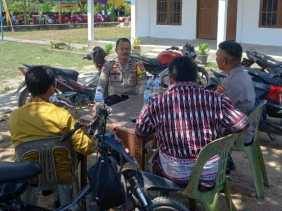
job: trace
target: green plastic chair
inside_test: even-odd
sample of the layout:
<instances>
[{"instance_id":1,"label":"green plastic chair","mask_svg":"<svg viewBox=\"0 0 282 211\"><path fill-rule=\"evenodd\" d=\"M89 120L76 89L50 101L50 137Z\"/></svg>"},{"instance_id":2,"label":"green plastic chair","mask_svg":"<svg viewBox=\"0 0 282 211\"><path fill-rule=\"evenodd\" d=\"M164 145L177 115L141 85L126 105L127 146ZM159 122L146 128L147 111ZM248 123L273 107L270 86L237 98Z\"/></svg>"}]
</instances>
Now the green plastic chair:
<instances>
[{"instance_id":1,"label":"green plastic chair","mask_svg":"<svg viewBox=\"0 0 282 211\"><path fill-rule=\"evenodd\" d=\"M264 186L269 186L269 181L267 175L264 161L261 149L260 148L258 141L258 129L261 115L265 102L259 104L249 116L249 120L255 123L256 126L254 139L252 144L247 146L244 145L244 132L240 134L234 145L233 150L240 151L244 152L246 154L250 164L252 173L254 179L254 183L256 191L256 194L257 198L264 198Z\"/></svg>"},{"instance_id":2,"label":"green plastic chair","mask_svg":"<svg viewBox=\"0 0 282 211\"><path fill-rule=\"evenodd\" d=\"M224 191L228 210L235 210L232 201L227 177L226 176L226 167L228 155L234 143L238 136L238 134L232 134L227 136L217 139L213 141L203 148L199 154L197 161L194 167L188 184L182 193L185 196L189 198L189 205L191 210L195 209L196 202L200 202L202 204L205 211L218 211L218 204L219 194ZM200 175L201 175L203 168L207 161L217 154L220 158L218 172L215 184L215 187L207 191L203 191L199 190Z\"/></svg>"}]
</instances>

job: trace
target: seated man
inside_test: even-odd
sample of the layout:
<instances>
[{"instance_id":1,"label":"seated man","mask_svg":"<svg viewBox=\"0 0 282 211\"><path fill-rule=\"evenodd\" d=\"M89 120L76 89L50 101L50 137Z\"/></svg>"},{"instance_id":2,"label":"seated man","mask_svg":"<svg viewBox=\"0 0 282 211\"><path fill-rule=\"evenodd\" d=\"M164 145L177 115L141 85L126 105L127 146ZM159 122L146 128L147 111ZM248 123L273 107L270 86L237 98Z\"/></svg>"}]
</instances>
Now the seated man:
<instances>
[{"instance_id":1,"label":"seated man","mask_svg":"<svg viewBox=\"0 0 282 211\"><path fill-rule=\"evenodd\" d=\"M222 94L218 94L213 91L206 90L196 84L197 74L197 69L194 63L188 57L180 57L173 60L169 67L169 75L170 85L167 91L161 94L156 96L144 106L137 120L136 129L137 134L144 136L154 133L159 149L158 155L153 162L153 171L158 174L167 177L182 186L187 185L194 164L201 149L211 141L216 139L227 133L237 132L243 130L249 125L245 115L234 108L230 100ZM217 156L207 162L201 175L202 185L206 187L213 186L216 176L218 168L218 158Z\"/></svg>"},{"instance_id":2,"label":"seated man","mask_svg":"<svg viewBox=\"0 0 282 211\"><path fill-rule=\"evenodd\" d=\"M225 41L219 44L219 48L216 55L216 59L219 69L226 73L227 75L222 84L217 87L217 92L223 93L228 97L229 97L236 109L237 109L246 114L248 114L254 109L255 103L255 92L251 77L245 69L241 65L242 52L242 48L240 44L233 41Z\"/></svg>"},{"instance_id":3,"label":"seated man","mask_svg":"<svg viewBox=\"0 0 282 211\"><path fill-rule=\"evenodd\" d=\"M48 67L40 66L34 66L25 74L25 82L28 90L31 94L32 97L30 102L14 111L10 117L9 126L11 134L11 138L17 149L18 146L26 144L39 139L51 137L60 136L74 128L75 120L68 111L49 102L49 97L53 95L55 91L55 80L54 76ZM72 147L75 151L85 155L90 154L93 150L93 144L89 137L79 128L72 136ZM64 189L63 193L59 195L61 204L67 204L71 199L70 195L71 187L65 187L59 186L58 189L59 193L63 191L60 189ZM58 176L63 175L69 176L68 172L65 172L69 165L68 161L64 160L62 154L60 154L59 162L57 166L60 171ZM72 178L66 178L69 182Z\"/></svg>"},{"instance_id":4,"label":"seated man","mask_svg":"<svg viewBox=\"0 0 282 211\"><path fill-rule=\"evenodd\" d=\"M224 80L222 84L218 86L216 91L225 95L230 98L235 108L247 115L254 109L255 105L255 90L250 76L244 69L241 65L242 53L242 48L240 44L233 41L225 41L219 44L219 48L216 54L216 59L218 66L227 76ZM244 137L245 146L252 144L255 131L255 126L253 122L250 122L250 125ZM229 158L227 168L227 172L235 169L235 165L230 155Z\"/></svg>"},{"instance_id":5,"label":"seated man","mask_svg":"<svg viewBox=\"0 0 282 211\"><path fill-rule=\"evenodd\" d=\"M96 102L100 102L101 101L108 96L117 94L118 95L129 95L131 94L135 95L140 93L140 89L142 85L142 78L144 74L144 66L130 57L131 45L130 41L126 38L119 38L116 43L116 49L117 57L111 61L105 63L101 71L99 82L97 86L95 98Z\"/></svg>"}]
</instances>

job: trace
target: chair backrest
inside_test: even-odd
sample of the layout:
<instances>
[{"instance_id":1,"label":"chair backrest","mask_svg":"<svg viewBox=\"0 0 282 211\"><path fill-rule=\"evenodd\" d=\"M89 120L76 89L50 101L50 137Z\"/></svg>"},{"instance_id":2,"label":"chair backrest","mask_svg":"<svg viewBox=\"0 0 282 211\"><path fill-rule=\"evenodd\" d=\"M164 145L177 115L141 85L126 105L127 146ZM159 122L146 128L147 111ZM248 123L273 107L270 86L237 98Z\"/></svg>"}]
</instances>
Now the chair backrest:
<instances>
[{"instance_id":1,"label":"chair backrest","mask_svg":"<svg viewBox=\"0 0 282 211\"><path fill-rule=\"evenodd\" d=\"M185 188L184 193L186 193L190 195L195 195L193 196L200 194L199 188L200 176L203 170L204 165L206 164L208 160L217 155L220 158L218 162L218 171L215 188L212 189L212 191L217 191L217 187L225 182L226 172L226 167L228 155L238 135L239 134L231 134L215 140L211 142L203 148L199 154L195 165L193 168L192 174L189 180L188 186Z\"/></svg>"},{"instance_id":2,"label":"chair backrest","mask_svg":"<svg viewBox=\"0 0 282 211\"><path fill-rule=\"evenodd\" d=\"M243 147L245 142L246 137L250 135L253 136L253 142L256 142L257 140L257 132L259 128L260 119L262 114L263 108L266 102L267 101L262 101L259 105L255 107L251 113L250 113L248 117L251 129L251 131L245 130L247 131L242 132L238 138L235 142L235 148L238 147Z\"/></svg>"},{"instance_id":3,"label":"chair backrest","mask_svg":"<svg viewBox=\"0 0 282 211\"><path fill-rule=\"evenodd\" d=\"M16 159L20 161L21 160L33 160L39 163L41 167L42 171L38 177L36 182L38 186L41 190L50 189L57 186L57 184L71 184L75 176L75 167L78 163L76 154L73 149L71 144L67 141L63 143L61 140L61 135L56 137L51 137L34 140L28 141L21 144L16 147Z\"/></svg>"}]
</instances>

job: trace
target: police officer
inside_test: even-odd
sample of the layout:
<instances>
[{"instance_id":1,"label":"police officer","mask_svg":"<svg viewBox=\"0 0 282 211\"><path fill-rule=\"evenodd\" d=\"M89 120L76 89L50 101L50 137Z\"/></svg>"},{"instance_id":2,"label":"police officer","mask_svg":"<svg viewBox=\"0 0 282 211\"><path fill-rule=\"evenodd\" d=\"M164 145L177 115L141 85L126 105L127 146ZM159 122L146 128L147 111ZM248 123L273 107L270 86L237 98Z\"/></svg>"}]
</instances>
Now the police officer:
<instances>
[{"instance_id":1,"label":"police officer","mask_svg":"<svg viewBox=\"0 0 282 211\"><path fill-rule=\"evenodd\" d=\"M99 81L97 86L95 98L96 102L103 101L105 97L116 94L117 95L135 95L139 94L140 90L140 86L142 86L142 79L144 75L144 68L143 64L136 61L130 57L131 49L131 45L130 41L126 38L119 38L116 43L116 49L117 57L112 60L105 63L102 69Z\"/></svg>"}]
</instances>

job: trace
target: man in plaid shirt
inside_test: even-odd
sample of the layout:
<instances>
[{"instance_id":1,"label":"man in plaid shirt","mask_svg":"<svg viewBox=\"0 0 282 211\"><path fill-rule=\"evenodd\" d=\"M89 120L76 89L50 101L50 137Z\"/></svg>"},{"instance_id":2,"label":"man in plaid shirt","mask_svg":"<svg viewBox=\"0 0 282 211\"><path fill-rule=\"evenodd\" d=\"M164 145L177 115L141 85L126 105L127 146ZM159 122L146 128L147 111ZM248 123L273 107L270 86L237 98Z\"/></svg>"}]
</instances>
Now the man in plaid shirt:
<instances>
[{"instance_id":1,"label":"man in plaid shirt","mask_svg":"<svg viewBox=\"0 0 282 211\"><path fill-rule=\"evenodd\" d=\"M248 120L246 116L234 108L230 100L225 96L216 92L199 87L196 83L197 75L197 69L194 63L188 57L178 57L169 66L169 71L170 85L168 90L150 100L143 108L137 120L136 127L136 133L141 136L146 136L154 133L159 149L158 155L154 158L153 165L154 172L160 175L168 178L183 186L187 184L193 166L201 149L210 142L228 133L237 132L241 131L248 127ZM218 168L218 157L216 156L207 162L201 176L202 186L207 187L213 186L216 176Z\"/></svg>"}]
</instances>

